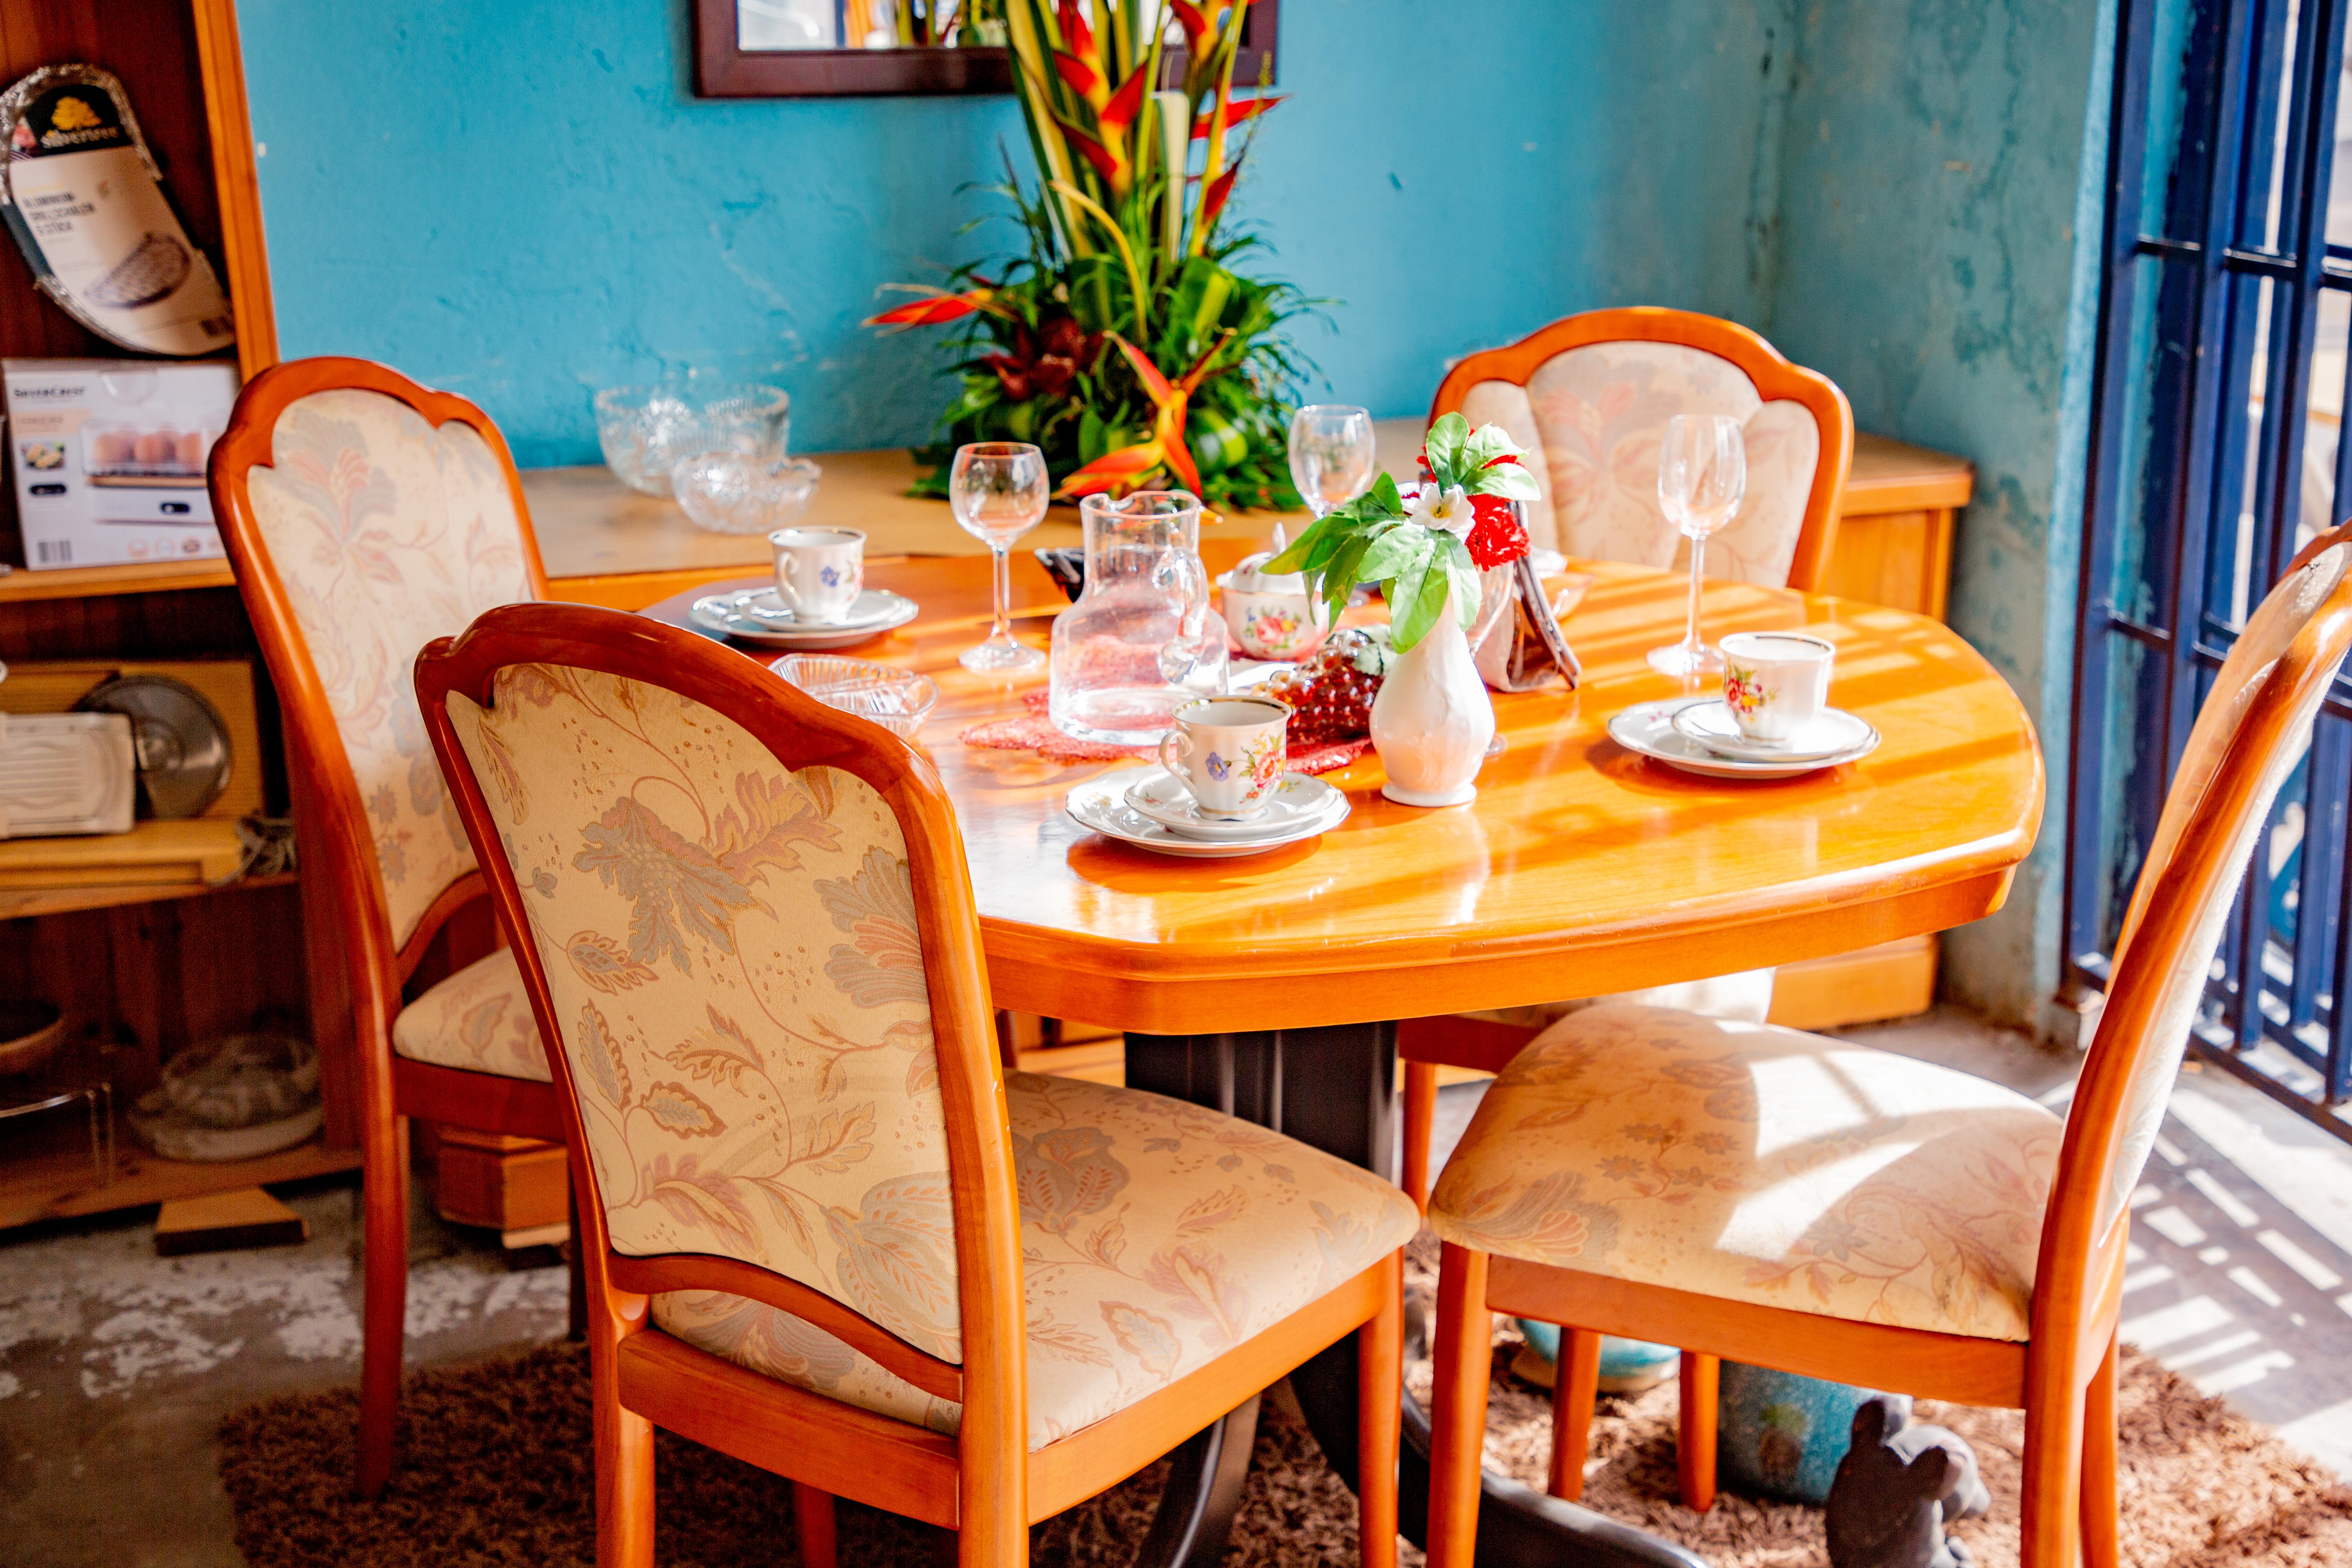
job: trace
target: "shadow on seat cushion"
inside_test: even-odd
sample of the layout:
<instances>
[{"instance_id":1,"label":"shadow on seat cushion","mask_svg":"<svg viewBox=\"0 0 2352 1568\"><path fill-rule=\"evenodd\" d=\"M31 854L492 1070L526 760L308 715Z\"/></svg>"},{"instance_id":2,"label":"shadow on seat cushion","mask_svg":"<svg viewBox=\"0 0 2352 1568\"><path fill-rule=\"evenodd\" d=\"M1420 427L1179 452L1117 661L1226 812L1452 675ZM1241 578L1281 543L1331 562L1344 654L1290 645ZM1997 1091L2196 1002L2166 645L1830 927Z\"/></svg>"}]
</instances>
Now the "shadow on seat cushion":
<instances>
[{"instance_id":1,"label":"shadow on seat cushion","mask_svg":"<svg viewBox=\"0 0 2352 1568\"><path fill-rule=\"evenodd\" d=\"M1006 1079L1026 1276L1030 1445L1039 1448L1143 1399L1336 1288L1408 1239L1418 1225L1413 1204L1397 1188L1366 1171L1255 1124L1140 1090L1015 1072ZM830 1335L781 1310L721 1292L671 1292L654 1298L655 1324L683 1341L794 1385L943 1432L954 1432L961 1408L914 1388Z\"/></svg>"},{"instance_id":2,"label":"shadow on seat cushion","mask_svg":"<svg viewBox=\"0 0 2352 1568\"><path fill-rule=\"evenodd\" d=\"M1521 1053L1491 1086L1433 1193L1428 1222L1443 1239L1500 1255L1738 1300L1855 1320L1993 1339L2025 1340L2042 1219L2064 1126L2056 1115L2007 1089L1959 1072L1823 1037L1657 1008L1612 1004L1563 1018Z\"/></svg>"}]
</instances>

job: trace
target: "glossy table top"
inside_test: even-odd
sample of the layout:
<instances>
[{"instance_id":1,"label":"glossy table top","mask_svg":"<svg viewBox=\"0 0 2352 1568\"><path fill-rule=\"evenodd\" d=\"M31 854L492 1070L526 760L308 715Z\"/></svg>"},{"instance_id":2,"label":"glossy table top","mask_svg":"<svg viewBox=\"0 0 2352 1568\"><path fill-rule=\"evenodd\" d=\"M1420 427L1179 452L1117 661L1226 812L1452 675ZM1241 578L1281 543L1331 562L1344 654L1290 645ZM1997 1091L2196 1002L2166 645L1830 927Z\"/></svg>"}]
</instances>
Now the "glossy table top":
<instances>
[{"instance_id":1,"label":"glossy table top","mask_svg":"<svg viewBox=\"0 0 2352 1568\"><path fill-rule=\"evenodd\" d=\"M1896 610L1733 584L1708 584L1706 633L1805 626L1840 646L1831 700L1876 725L1885 743L1863 762L1777 784L1696 779L1622 751L1604 731L1612 712L1682 689L1643 664L1643 652L1680 635L1684 582L1643 568L1577 563L1597 581L1565 625L1586 670L1582 689L1493 696L1506 751L1487 762L1469 806L1423 811L1386 801L1376 754L1327 777L1350 795L1350 818L1318 840L1243 860L1175 860L1101 839L1066 816L1062 800L1072 784L1136 762L1055 763L1029 752L968 748L955 738L972 723L1021 711L1020 694L1045 677L982 678L954 663L988 621L984 560L876 559L867 581L917 598L925 614L904 630L847 652L922 669L940 682L941 700L919 738L943 777L962 824L997 1005L1142 1031L1185 1034L1350 1023L1550 1001L1819 956L1966 922L1996 910L2033 838L2042 806L2042 762L2026 713L1991 666L1943 625ZM1062 595L1024 552L1014 554L1019 634L1042 647ZM1203 547L1213 572L1248 545L1238 536ZM686 594L645 612L685 625Z\"/></svg>"}]
</instances>

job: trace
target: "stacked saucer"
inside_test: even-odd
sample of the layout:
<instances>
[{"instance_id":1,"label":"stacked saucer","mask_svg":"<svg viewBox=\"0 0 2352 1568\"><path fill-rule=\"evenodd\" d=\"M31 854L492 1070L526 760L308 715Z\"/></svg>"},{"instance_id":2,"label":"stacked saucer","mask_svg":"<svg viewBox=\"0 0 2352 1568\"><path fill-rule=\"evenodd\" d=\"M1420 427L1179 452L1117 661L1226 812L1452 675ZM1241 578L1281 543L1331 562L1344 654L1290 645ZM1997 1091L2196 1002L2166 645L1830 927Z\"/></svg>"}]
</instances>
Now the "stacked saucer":
<instances>
[{"instance_id":1,"label":"stacked saucer","mask_svg":"<svg viewBox=\"0 0 2352 1568\"><path fill-rule=\"evenodd\" d=\"M1139 773L1126 769L1072 788L1066 805L1071 816L1088 829L1122 843L1179 858L1233 858L1266 852L1312 838L1340 824L1350 811L1345 794L1319 779L1294 773L1284 774L1272 795L1253 817L1239 821L1202 816L1184 784L1163 768L1152 767Z\"/></svg>"},{"instance_id":2,"label":"stacked saucer","mask_svg":"<svg viewBox=\"0 0 2352 1568\"><path fill-rule=\"evenodd\" d=\"M796 616L772 586L708 595L694 602L689 615L698 627L760 646L814 651L852 646L909 622L919 613L917 603L886 589L866 589L840 618L827 621L806 620Z\"/></svg>"},{"instance_id":3,"label":"stacked saucer","mask_svg":"<svg viewBox=\"0 0 2352 1568\"><path fill-rule=\"evenodd\" d=\"M1882 737L1867 721L1841 710L1826 709L1784 742L1763 742L1743 735L1722 700L1681 698L1635 704L1612 717L1607 727L1612 739L1630 751L1687 773L1713 778L1780 779L1857 761L1877 749Z\"/></svg>"}]
</instances>

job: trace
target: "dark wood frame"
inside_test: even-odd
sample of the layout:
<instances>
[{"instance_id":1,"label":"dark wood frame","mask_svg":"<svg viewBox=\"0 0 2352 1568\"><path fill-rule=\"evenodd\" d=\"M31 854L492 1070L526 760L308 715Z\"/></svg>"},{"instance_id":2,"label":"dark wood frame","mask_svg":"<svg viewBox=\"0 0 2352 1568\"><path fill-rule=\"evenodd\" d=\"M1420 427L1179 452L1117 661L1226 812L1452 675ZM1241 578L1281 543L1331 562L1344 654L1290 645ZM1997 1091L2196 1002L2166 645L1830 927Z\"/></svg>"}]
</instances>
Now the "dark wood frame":
<instances>
[{"instance_id":1,"label":"dark wood frame","mask_svg":"<svg viewBox=\"0 0 2352 1568\"><path fill-rule=\"evenodd\" d=\"M2245 863L2248 831L2275 795L2274 760L2303 735L2352 645L2352 574L2314 605L2277 663L2250 678L2226 728L2216 739L2214 773L2179 786L2198 793L2169 854L2142 868L2116 975L2078 1083L2042 1217L2026 1342L1961 1336L1719 1298L1503 1257L1448 1242L1443 1246L1435 1340L1429 1555L1431 1568L1471 1568L1480 1502L1479 1468L1491 1362L1490 1315L1495 1310L1563 1325L1551 1490L1573 1499L1581 1482L1591 1377L1601 1333L1655 1338L1684 1347L1684 1373L1701 1375L1683 1394L1680 1470L1685 1505L1706 1509L1715 1491L1716 1415L1710 1395L1717 1357L1952 1402L2025 1410L2021 1558L2023 1568L2117 1568L2116 1338L2130 1224L2128 1205L2104 1225L2100 1212L2116 1176L2142 1065L2186 1024L2169 1015L2181 975L2200 975L2211 958L2206 918L2232 897ZM2352 548L2352 525L2316 537L2290 564L2288 576L2326 551Z\"/></svg>"},{"instance_id":2,"label":"dark wood frame","mask_svg":"<svg viewBox=\"0 0 2352 1568\"><path fill-rule=\"evenodd\" d=\"M373 836L335 717L253 509L248 480L253 468L272 466L275 425L289 405L316 393L347 389L374 391L404 404L436 426L454 419L475 428L501 464L514 506L529 586L542 597L549 590L517 469L502 436L484 411L461 397L424 387L385 366L355 358L312 358L273 366L247 383L208 462L208 484L224 543L281 706L301 847L305 901L320 900L308 918L313 991L349 995L353 1033L363 1200L363 1336L357 1486L363 1497L379 1493L391 1472L404 1333L408 1231L408 1116L486 1131L560 1142L565 1135L561 1106L552 1085L408 1060L393 1054L391 1030L404 1006L403 989L444 927L489 891L478 870L460 876L435 899L404 944L395 944Z\"/></svg>"},{"instance_id":3,"label":"dark wood frame","mask_svg":"<svg viewBox=\"0 0 2352 1568\"><path fill-rule=\"evenodd\" d=\"M525 603L489 610L459 637L434 641L418 657L415 678L426 724L548 1043L565 1124L587 1277L597 1476L598 1560L603 1568L651 1568L654 1543L653 1433L656 1424L793 1479L805 1568L832 1568L831 1497L838 1495L957 1531L959 1560L969 1568L1025 1563L1029 1525L1117 1484L1358 1328L1360 1390L1360 1511L1367 1565L1394 1568L1402 1327L1401 1253L1392 1253L1239 1346L1133 1405L1036 1451L1028 1449L1024 1263L997 1035L962 839L945 787L927 756L877 725L824 706L773 678L761 663L692 632L646 617L583 605ZM926 1354L825 1295L742 1260L685 1253L625 1257L613 1250L560 1026L512 865L447 709L452 692L489 708L499 669L539 662L598 671L688 697L738 724L788 770L826 765L857 776L881 795L901 826L910 868L947 1129L962 1338L961 1364ZM754 1373L652 1327L652 1292L713 1289L762 1301L817 1324L920 1388L964 1405L959 1436L950 1437Z\"/></svg>"},{"instance_id":4,"label":"dark wood frame","mask_svg":"<svg viewBox=\"0 0 2352 1568\"><path fill-rule=\"evenodd\" d=\"M696 93L702 98L744 98L1010 94L1013 81L1004 51L1001 47L744 51L739 47L737 0L690 0L695 35ZM1234 79L1239 89L1275 81L1279 0L1253 0L1236 57ZM1166 68L1181 79L1182 52L1169 51Z\"/></svg>"}]
</instances>

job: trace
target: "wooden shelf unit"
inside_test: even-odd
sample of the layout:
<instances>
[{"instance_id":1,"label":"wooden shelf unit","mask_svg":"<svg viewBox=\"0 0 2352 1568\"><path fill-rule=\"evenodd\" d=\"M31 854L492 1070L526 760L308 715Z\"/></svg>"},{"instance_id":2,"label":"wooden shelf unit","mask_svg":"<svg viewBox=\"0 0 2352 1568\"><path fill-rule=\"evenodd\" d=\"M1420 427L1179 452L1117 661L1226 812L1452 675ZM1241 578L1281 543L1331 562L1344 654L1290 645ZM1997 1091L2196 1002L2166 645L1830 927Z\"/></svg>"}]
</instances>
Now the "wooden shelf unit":
<instances>
[{"instance_id":1,"label":"wooden shelf unit","mask_svg":"<svg viewBox=\"0 0 2352 1568\"><path fill-rule=\"evenodd\" d=\"M239 864L234 822L144 823L129 838L83 842L66 855L88 864L47 886L6 885L10 862L56 855L62 841L0 843L0 994L45 996L66 1009L78 1042L109 1042L118 1109L150 1086L163 1057L184 1044L253 1026L316 1029L302 963L274 961L303 951L300 891L291 875L214 884ZM276 361L277 345L234 0L0 0L0 83L47 64L93 63L121 77L190 237L216 265L237 316L239 368L247 377ZM0 661L242 658L254 661L260 733L251 743L268 809L283 814L289 794L277 736L276 705L225 559L0 574ZM34 1117L0 1130L0 1227L353 1169L358 1151L318 1142L261 1161L191 1165L157 1159L118 1135L117 1179L99 1184L79 1140L42 1131ZM20 255L0 257L0 356L132 358L84 329L37 291ZM0 560L22 562L11 486L0 485ZM143 859L134 879L118 879L105 866Z\"/></svg>"}]
</instances>

